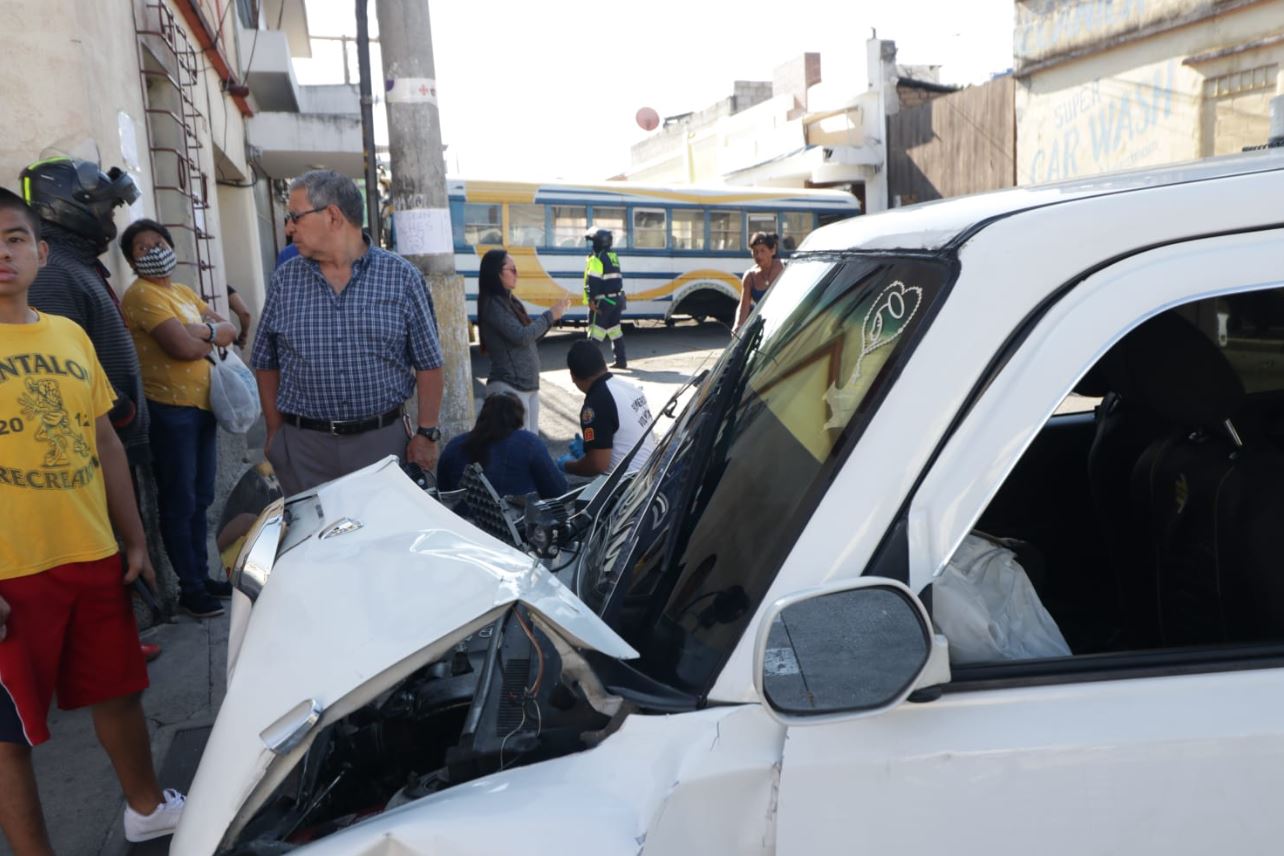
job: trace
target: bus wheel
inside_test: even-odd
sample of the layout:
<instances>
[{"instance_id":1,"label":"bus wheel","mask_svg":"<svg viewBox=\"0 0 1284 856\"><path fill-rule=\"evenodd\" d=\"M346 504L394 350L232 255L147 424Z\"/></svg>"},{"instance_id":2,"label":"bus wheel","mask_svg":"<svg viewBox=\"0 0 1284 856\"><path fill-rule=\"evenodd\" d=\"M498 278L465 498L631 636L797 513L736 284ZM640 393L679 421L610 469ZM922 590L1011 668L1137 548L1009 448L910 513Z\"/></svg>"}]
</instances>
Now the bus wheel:
<instances>
[{"instance_id":1,"label":"bus wheel","mask_svg":"<svg viewBox=\"0 0 1284 856\"><path fill-rule=\"evenodd\" d=\"M701 325L711 317L728 325L734 320L738 304L732 298L708 289L703 289L687 296L673 310L673 315L687 315Z\"/></svg>"}]
</instances>

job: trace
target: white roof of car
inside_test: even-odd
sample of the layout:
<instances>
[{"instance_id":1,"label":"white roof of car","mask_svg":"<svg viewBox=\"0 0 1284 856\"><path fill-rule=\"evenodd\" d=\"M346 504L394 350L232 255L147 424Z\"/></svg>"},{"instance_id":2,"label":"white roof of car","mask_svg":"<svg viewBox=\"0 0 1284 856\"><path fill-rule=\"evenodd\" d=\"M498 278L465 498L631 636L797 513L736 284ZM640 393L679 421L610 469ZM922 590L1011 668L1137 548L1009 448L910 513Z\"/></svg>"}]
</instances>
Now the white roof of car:
<instances>
[{"instance_id":1,"label":"white roof of car","mask_svg":"<svg viewBox=\"0 0 1284 856\"><path fill-rule=\"evenodd\" d=\"M866 250L937 250L949 244L971 228L1001 218L1075 200L1257 173L1284 170L1284 148L1275 148L1164 167L1108 174L1062 183L1018 188L918 204L873 215L856 217L818 229L800 247L801 251ZM1284 220L1284 200L1281 200L1281 219Z\"/></svg>"}]
</instances>

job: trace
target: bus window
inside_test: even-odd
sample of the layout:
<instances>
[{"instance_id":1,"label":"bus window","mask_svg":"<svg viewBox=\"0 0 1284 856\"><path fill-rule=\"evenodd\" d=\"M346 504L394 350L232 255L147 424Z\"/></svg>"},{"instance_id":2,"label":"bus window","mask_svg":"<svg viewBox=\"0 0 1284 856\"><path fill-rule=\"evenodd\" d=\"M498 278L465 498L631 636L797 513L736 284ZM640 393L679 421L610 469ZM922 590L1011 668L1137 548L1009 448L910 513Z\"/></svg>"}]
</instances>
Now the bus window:
<instances>
[{"instance_id":1,"label":"bus window","mask_svg":"<svg viewBox=\"0 0 1284 856\"><path fill-rule=\"evenodd\" d=\"M552 244L557 247L573 247L578 248L584 245L584 239L587 228L587 208L583 206L553 206L553 239Z\"/></svg>"},{"instance_id":2,"label":"bus window","mask_svg":"<svg viewBox=\"0 0 1284 856\"><path fill-rule=\"evenodd\" d=\"M641 249L663 249L667 246L666 235L666 213L664 209L649 209L635 208L633 212L633 223L634 247Z\"/></svg>"},{"instance_id":3,"label":"bus window","mask_svg":"<svg viewBox=\"0 0 1284 856\"><path fill-rule=\"evenodd\" d=\"M781 226L780 237L781 248L787 251L793 251L813 229L814 215L809 212L781 212L780 217Z\"/></svg>"},{"instance_id":4,"label":"bus window","mask_svg":"<svg viewBox=\"0 0 1284 856\"><path fill-rule=\"evenodd\" d=\"M501 205L494 204L465 203L463 207L464 223L464 241L470 245L501 245L503 241L501 229Z\"/></svg>"},{"instance_id":5,"label":"bus window","mask_svg":"<svg viewBox=\"0 0 1284 856\"><path fill-rule=\"evenodd\" d=\"M743 249L742 213L729 211L711 211L710 216L710 250L738 251Z\"/></svg>"},{"instance_id":6,"label":"bus window","mask_svg":"<svg viewBox=\"0 0 1284 856\"><path fill-rule=\"evenodd\" d=\"M450 197L448 201L453 242L456 248L462 251L465 247L463 223L463 214L464 202L460 198ZM393 238L395 247L395 211L394 213Z\"/></svg>"},{"instance_id":7,"label":"bus window","mask_svg":"<svg viewBox=\"0 0 1284 856\"><path fill-rule=\"evenodd\" d=\"M626 225L626 213L624 207L606 207L594 206L592 210L592 223L595 228L604 228L612 231L613 247L618 249L629 246Z\"/></svg>"},{"instance_id":8,"label":"bus window","mask_svg":"<svg viewBox=\"0 0 1284 856\"><path fill-rule=\"evenodd\" d=\"M545 206L540 204L509 203L509 233L508 244L514 246L543 246L545 242Z\"/></svg>"},{"instance_id":9,"label":"bus window","mask_svg":"<svg viewBox=\"0 0 1284 856\"><path fill-rule=\"evenodd\" d=\"M778 233L776 222L776 215L773 213L751 212L748 215L748 227L747 231L751 235L758 232L762 232L770 234Z\"/></svg>"},{"instance_id":10,"label":"bus window","mask_svg":"<svg viewBox=\"0 0 1284 856\"><path fill-rule=\"evenodd\" d=\"M674 209L672 213L672 226L673 250L703 250L705 245L705 211L701 209Z\"/></svg>"}]
</instances>

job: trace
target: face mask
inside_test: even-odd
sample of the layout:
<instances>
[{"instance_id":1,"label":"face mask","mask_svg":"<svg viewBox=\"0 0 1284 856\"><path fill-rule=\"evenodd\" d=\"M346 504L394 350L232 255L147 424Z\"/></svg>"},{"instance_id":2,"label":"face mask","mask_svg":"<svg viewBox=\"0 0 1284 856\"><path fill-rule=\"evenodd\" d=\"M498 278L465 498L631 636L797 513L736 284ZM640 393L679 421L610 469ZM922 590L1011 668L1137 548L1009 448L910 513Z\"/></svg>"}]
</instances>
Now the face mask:
<instances>
[{"instance_id":1,"label":"face mask","mask_svg":"<svg viewBox=\"0 0 1284 856\"><path fill-rule=\"evenodd\" d=\"M173 250L168 245L162 244L151 249L140 258L135 261L135 268L140 275L151 277L169 277L176 268L177 260Z\"/></svg>"}]
</instances>

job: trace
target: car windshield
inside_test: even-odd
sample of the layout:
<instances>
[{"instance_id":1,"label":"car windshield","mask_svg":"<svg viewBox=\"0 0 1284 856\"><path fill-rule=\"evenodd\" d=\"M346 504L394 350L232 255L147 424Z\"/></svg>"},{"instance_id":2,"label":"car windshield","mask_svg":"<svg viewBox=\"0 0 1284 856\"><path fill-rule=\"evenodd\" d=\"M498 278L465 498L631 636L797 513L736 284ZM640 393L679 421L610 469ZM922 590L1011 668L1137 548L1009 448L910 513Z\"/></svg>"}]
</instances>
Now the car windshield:
<instances>
[{"instance_id":1,"label":"car windshield","mask_svg":"<svg viewBox=\"0 0 1284 856\"><path fill-rule=\"evenodd\" d=\"M795 257L736 341L727 350L677 424L590 537L577 584L578 593L642 654L638 666L651 677L687 692L706 694L834 475L885 394L953 276L953 266L943 259L855 254L803 254Z\"/></svg>"}]
</instances>

